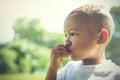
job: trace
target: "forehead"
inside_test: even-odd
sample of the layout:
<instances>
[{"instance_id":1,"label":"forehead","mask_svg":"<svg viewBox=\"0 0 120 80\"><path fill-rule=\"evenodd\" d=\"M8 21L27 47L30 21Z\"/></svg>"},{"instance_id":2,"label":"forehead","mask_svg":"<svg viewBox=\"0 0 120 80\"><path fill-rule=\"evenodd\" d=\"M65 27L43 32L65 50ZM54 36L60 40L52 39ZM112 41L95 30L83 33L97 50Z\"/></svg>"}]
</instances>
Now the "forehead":
<instances>
[{"instance_id":1,"label":"forehead","mask_svg":"<svg viewBox=\"0 0 120 80\"><path fill-rule=\"evenodd\" d=\"M85 15L69 15L66 19L64 23L64 33L65 31L69 31L73 30L81 33L85 33L92 34L93 32L93 34L97 32L99 28L97 26L96 22L94 22L90 20L87 19L89 18Z\"/></svg>"},{"instance_id":2,"label":"forehead","mask_svg":"<svg viewBox=\"0 0 120 80\"><path fill-rule=\"evenodd\" d=\"M64 30L80 30L86 27L87 26L86 22L87 24L87 20L85 20L85 18L77 16L76 14L76 16L70 15L65 19L64 26Z\"/></svg>"}]
</instances>

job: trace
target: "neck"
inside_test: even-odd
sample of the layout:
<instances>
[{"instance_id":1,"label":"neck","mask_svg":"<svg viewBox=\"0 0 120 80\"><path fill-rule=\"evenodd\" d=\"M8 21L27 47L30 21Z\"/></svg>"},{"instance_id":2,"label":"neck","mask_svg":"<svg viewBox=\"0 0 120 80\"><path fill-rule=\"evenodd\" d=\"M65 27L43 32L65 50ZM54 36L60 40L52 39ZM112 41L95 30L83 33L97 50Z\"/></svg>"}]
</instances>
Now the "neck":
<instances>
[{"instance_id":1,"label":"neck","mask_svg":"<svg viewBox=\"0 0 120 80\"><path fill-rule=\"evenodd\" d=\"M82 60L82 64L85 65L94 65L101 64L105 59L106 61L105 54L105 48L99 48L97 52L98 52L100 53L96 53L95 57L96 55L96 58L87 58Z\"/></svg>"},{"instance_id":2,"label":"neck","mask_svg":"<svg viewBox=\"0 0 120 80\"><path fill-rule=\"evenodd\" d=\"M100 59L84 59L82 62L83 65L96 65L101 63L106 59L104 58Z\"/></svg>"}]
</instances>

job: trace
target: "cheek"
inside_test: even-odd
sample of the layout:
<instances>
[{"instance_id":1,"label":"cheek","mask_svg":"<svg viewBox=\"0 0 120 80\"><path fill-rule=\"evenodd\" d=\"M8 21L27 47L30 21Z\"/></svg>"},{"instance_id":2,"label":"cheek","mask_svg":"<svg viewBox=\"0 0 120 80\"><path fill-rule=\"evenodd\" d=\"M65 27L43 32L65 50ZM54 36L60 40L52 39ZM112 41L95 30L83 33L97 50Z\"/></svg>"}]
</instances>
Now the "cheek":
<instances>
[{"instance_id":1,"label":"cheek","mask_svg":"<svg viewBox=\"0 0 120 80\"><path fill-rule=\"evenodd\" d=\"M72 51L76 51L81 50L81 48L83 45L84 44L82 40L81 42L81 39L73 39L72 42L72 46L70 47L74 50Z\"/></svg>"},{"instance_id":2,"label":"cheek","mask_svg":"<svg viewBox=\"0 0 120 80\"><path fill-rule=\"evenodd\" d=\"M73 39L72 42L73 46L72 44L73 49L80 50L85 50L86 48L86 50L91 48L93 45L93 41L89 38L84 38L86 37L82 38Z\"/></svg>"},{"instance_id":3,"label":"cheek","mask_svg":"<svg viewBox=\"0 0 120 80\"><path fill-rule=\"evenodd\" d=\"M94 50L95 44L94 40L84 40L83 45L81 46L84 50L89 51L91 51L93 48Z\"/></svg>"}]
</instances>

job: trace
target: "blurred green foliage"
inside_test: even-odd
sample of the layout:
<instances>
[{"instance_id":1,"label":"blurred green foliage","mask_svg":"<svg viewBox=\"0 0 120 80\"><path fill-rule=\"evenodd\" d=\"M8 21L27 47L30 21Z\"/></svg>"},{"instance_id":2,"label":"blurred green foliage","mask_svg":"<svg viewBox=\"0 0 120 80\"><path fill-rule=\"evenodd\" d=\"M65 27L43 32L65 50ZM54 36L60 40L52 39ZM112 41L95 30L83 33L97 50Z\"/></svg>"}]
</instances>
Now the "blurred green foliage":
<instances>
[{"instance_id":1,"label":"blurred green foliage","mask_svg":"<svg viewBox=\"0 0 120 80\"><path fill-rule=\"evenodd\" d=\"M48 32L42 27L40 23L40 19L36 18L32 19L24 18L19 18L18 20L17 18L15 25L13 26L15 34L14 39L15 40L5 43L0 43L0 73L31 73L39 70L43 70L48 68L50 59L50 53L52 48L59 44L64 44L65 38L63 34L58 33L54 33ZM120 58L119 60L120 54L120 17L120 7L113 7L110 11L113 17L116 29L112 39L110 43L107 48L106 52L106 56L108 59L112 59L112 61L119 65L120 65ZM67 63L70 59L64 59L63 64L63 66Z\"/></svg>"},{"instance_id":2,"label":"blurred green foliage","mask_svg":"<svg viewBox=\"0 0 120 80\"><path fill-rule=\"evenodd\" d=\"M15 51L11 49L6 45L7 46L5 46L1 48L0 49L0 73L13 73L17 71L17 65L15 63L16 57L17 59L17 55L16 51Z\"/></svg>"},{"instance_id":3,"label":"blurred green foliage","mask_svg":"<svg viewBox=\"0 0 120 80\"><path fill-rule=\"evenodd\" d=\"M38 74L0 74L0 80L45 80L45 75L47 74L44 73L40 74L42 73Z\"/></svg>"},{"instance_id":4,"label":"blurred green foliage","mask_svg":"<svg viewBox=\"0 0 120 80\"><path fill-rule=\"evenodd\" d=\"M40 24L40 20L36 18L34 19L28 20L30 19L25 18L21 18L17 20L16 23L13 28L14 28L15 34L15 39L26 39L33 43L39 44L40 45L44 45L45 44L43 39L45 35L46 31L45 30Z\"/></svg>"},{"instance_id":5,"label":"blurred green foliage","mask_svg":"<svg viewBox=\"0 0 120 80\"><path fill-rule=\"evenodd\" d=\"M110 12L112 15L114 21L115 27L115 32L114 33L111 41L107 48L106 52L107 52L106 56L108 57L106 58L112 59L112 61L119 65L120 65L120 7L112 7Z\"/></svg>"},{"instance_id":6,"label":"blurred green foliage","mask_svg":"<svg viewBox=\"0 0 120 80\"><path fill-rule=\"evenodd\" d=\"M65 39L63 34L55 33L51 33L46 31L40 24L40 20L36 18L32 19L25 18L21 18L17 20L16 21L16 22L13 28L14 28L15 34L14 40L5 44L0 43L0 73L27 73L34 72L38 70L47 69L48 65L49 65L50 57L50 52L51 48L55 47L58 44L64 44L64 39Z\"/></svg>"}]
</instances>

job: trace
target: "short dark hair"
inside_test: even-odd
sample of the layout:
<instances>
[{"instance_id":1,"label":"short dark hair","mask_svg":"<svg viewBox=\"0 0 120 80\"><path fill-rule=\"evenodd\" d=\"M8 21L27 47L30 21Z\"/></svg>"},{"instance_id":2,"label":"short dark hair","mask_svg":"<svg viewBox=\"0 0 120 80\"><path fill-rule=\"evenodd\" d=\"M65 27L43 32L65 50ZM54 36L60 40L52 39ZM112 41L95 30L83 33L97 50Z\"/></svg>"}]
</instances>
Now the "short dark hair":
<instances>
[{"instance_id":1,"label":"short dark hair","mask_svg":"<svg viewBox=\"0 0 120 80\"><path fill-rule=\"evenodd\" d=\"M95 5L91 4L93 5L85 5L77 8L71 12L68 16L73 15L80 15L81 17L81 15L86 17L87 21L91 21L91 19L94 20L94 24L96 22L98 23L96 23L99 28L104 28L108 30L110 39L111 39L112 36L114 31L114 23L111 15L109 11L110 10L108 10L103 6L99 5Z\"/></svg>"}]
</instances>

